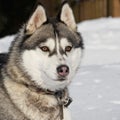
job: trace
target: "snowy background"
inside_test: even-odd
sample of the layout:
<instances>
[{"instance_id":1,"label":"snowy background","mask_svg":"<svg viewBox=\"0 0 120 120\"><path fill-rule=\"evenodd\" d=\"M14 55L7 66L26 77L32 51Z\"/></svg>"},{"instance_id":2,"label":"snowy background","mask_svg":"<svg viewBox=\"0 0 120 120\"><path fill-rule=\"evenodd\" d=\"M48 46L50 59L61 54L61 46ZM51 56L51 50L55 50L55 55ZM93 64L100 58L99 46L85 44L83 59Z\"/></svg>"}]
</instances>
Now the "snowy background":
<instances>
[{"instance_id":1,"label":"snowy background","mask_svg":"<svg viewBox=\"0 0 120 120\"><path fill-rule=\"evenodd\" d=\"M70 107L72 114L73 120L120 120L120 18L102 18L100 19L93 20L87 21L85 21L79 24L78 25L78 29L81 33L83 37L85 45L84 57L83 58L80 70L78 72L73 82L70 87L70 93L73 99L73 103L70 106ZM9 36L0 40L0 52L6 52L8 49L10 42L13 40L14 36Z\"/></svg>"}]
</instances>

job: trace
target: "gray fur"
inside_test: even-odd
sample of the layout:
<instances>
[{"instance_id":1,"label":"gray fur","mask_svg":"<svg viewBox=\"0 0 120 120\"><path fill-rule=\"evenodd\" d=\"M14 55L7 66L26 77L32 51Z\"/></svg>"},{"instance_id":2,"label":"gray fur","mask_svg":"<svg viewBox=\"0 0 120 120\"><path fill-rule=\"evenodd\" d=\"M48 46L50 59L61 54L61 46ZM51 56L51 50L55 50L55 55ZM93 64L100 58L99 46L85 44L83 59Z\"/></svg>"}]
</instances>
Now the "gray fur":
<instances>
[{"instance_id":1,"label":"gray fur","mask_svg":"<svg viewBox=\"0 0 120 120\"><path fill-rule=\"evenodd\" d=\"M49 38L53 38L55 41L57 35L59 41L62 38L67 38L69 42L73 45L73 49L82 49L83 47L82 40L80 36L77 32L77 31L72 30L64 23L56 19L51 19L53 20L48 20L43 24L37 28L36 29L34 33L30 34L27 33L26 28L27 24L23 26L23 27L20 31L15 39L12 43L8 54L7 61L4 65L1 71L0 76L0 120L62 120L61 118L62 114L61 107L60 103L62 100L63 101L67 98L69 97L67 86L61 90L58 89L58 91L63 91L61 100L59 103L59 101L55 95L56 91L48 92L47 94L46 90L40 89L43 87L38 85L32 80L32 79L30 75L26 72L24 67L22 63L22 57L21 57L24 51L29 50L33 50L37 48L42 42L47 42L45 41ZM53 55L57 54L56 46L53 51L49 53L49 57L53 56ZM63 51L61 47L60 48L60 54L63 55L63 53L66 57L68 55ZM71 120L65 118L64 120Z\"/></svg>"}]
</instances>

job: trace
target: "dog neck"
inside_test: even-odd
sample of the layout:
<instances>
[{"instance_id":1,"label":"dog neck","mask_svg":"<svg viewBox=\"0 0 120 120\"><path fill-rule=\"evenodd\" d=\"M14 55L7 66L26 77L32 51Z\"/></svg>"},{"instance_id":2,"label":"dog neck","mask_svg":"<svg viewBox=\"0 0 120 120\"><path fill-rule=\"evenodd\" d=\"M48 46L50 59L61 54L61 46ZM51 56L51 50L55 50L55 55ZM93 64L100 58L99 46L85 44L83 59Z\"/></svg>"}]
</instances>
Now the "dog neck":
<instances>
[{"instance_id":1,"label":"dog neck","mask_svg":"<svg viewBox=\"0 0 120 120\"><path fill-rule=\"evenodd\" d=\"M60 120L63 120L64 118L64 114L63 109L64 107L68 107L71 103L72 102L72 98L70 97L68 93L68 89L66 88L60 90L52 91L51 91L47 89L39 88L35 86L31 85L26 85L30 90L35 92L47 95L51 95L55 97L57 99L59 107L61 112L60 113Z\"/></svg>"},{"instance_id":2,"label":"dog neck","mask_svg":"<svg viewBox=\"0 0 120 120\"><path fill-rule=\"evenodd\" d=\"M72 101L72 98L69 96L68 89L66 88L59 90L53 91L46 89L45 89L31 85L26 84L24 85L32 91L43 94L50 95L54 96L57 100L59 105L61 106L68 107Z\"/></svg>"}]
</instances>

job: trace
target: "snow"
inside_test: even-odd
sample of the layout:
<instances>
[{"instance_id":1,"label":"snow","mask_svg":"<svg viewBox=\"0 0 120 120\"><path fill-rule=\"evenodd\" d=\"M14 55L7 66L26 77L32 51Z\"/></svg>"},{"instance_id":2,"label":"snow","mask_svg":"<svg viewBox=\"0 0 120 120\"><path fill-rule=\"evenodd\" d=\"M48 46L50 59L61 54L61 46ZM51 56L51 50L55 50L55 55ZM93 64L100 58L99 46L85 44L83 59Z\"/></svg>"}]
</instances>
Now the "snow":
<instances>
[{"instance_id":1,"label":"snow","mask_svg":"<svg viewBox=\"0 0 120 120\"><path fill-rule=\"evenodd\" d=\"M74 100L73 104L71 105L71 109L73 114L74 120L114 120L116 117L116 120L120 120L120 80L119 82L120 74L120 64L118 63L114 64L104 65L96 65L82 66L75 78L70 90L72 90L70 92Z\"/></svg>"},{"instance_id":2,"label":"snow","mask_svg":"<svg viewBox=\"0 0 120 120\"><path fill-rule=\"evenodd\" d=\"M8 52L8 50L11 42L11 40L12 42L15 37L15 35L11 35L13 36L8 36L0 39L0 53L3 52Z\"/></svg>"},{"instance_id":3,"label":"snow","mask_svg":"<svg viewBox=\"0 0 120 120\"><path fill-rule=\"evenodd\" d=\"M85 49L84 56L83 58L81 67L76 76L71 86L70 92L74 100L74 101L70 108L71 108L72 114L74 120L120 120L120 67L120 18L103 18L94 20L86 21L85 21L79 24L78 25L78 29L81 33L84 39L85 45Z\"/></svg>"},{"instance_id":4,"label":"snow","mask_svg":"<svg viewBox=\"0 0 120 120\"><path fill-rule=\"evenodd\" d=\"M83 58L80 69L79 70L70 87L70 94L73 99L73 103L70 105L70 109L72 113L73 120L120 120L120 66L120 18L113 18L109 17L111 18L102 18L93 20L85 21L81 23L78 24L78 29L81 33L83 37L85 45L85 49ZM0 40L0 52L6 52L8 51L8 47L11 41L13 40L14 36L9 36Z\"/></svg>"},{"instance_id":5,"label":"snow","mask_svg":"<svg viewBox=\"0 0 120 120\"><path fill-rule=\"evenodd\" d=\"M119 54L120 48L120 18L113 19L113 18L102 18L100 19L88 21L86 21L84 22L79 24L78 30L81 32L85 42L85 48L86 48L84 57L83 62L84 65L88 65L95 64L99 65L103 64L120 63L120 52Z\"/></svg>"}]
</instances>

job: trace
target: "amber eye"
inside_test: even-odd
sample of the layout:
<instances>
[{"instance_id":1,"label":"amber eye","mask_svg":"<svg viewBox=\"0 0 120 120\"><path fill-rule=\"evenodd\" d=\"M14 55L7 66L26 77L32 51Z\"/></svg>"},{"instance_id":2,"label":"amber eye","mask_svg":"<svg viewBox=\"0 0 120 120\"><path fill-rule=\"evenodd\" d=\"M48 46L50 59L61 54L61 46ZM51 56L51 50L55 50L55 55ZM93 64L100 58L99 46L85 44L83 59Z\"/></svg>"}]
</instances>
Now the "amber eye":
<instances>
[{"instance_id":1,"label":"amber eye","mask_svg":"<svg viewBox=\"0 0 120 120\"><path fill-rule=\"evenodd\" d=\"M66 52L70 52L72 48L72 46L66 46L65 49Z\"/></svg>"},{"instance_id":2,"label":"amber eye","mask_svg":"<svg viewBox=\"0 0 120 120\"><path fill-rule=\"evenodd\" d=\"M44 47L40 47L41 50L45 52L49 52L49 48L46 46L42 46Z\"/></svg>"}]
</instances>

